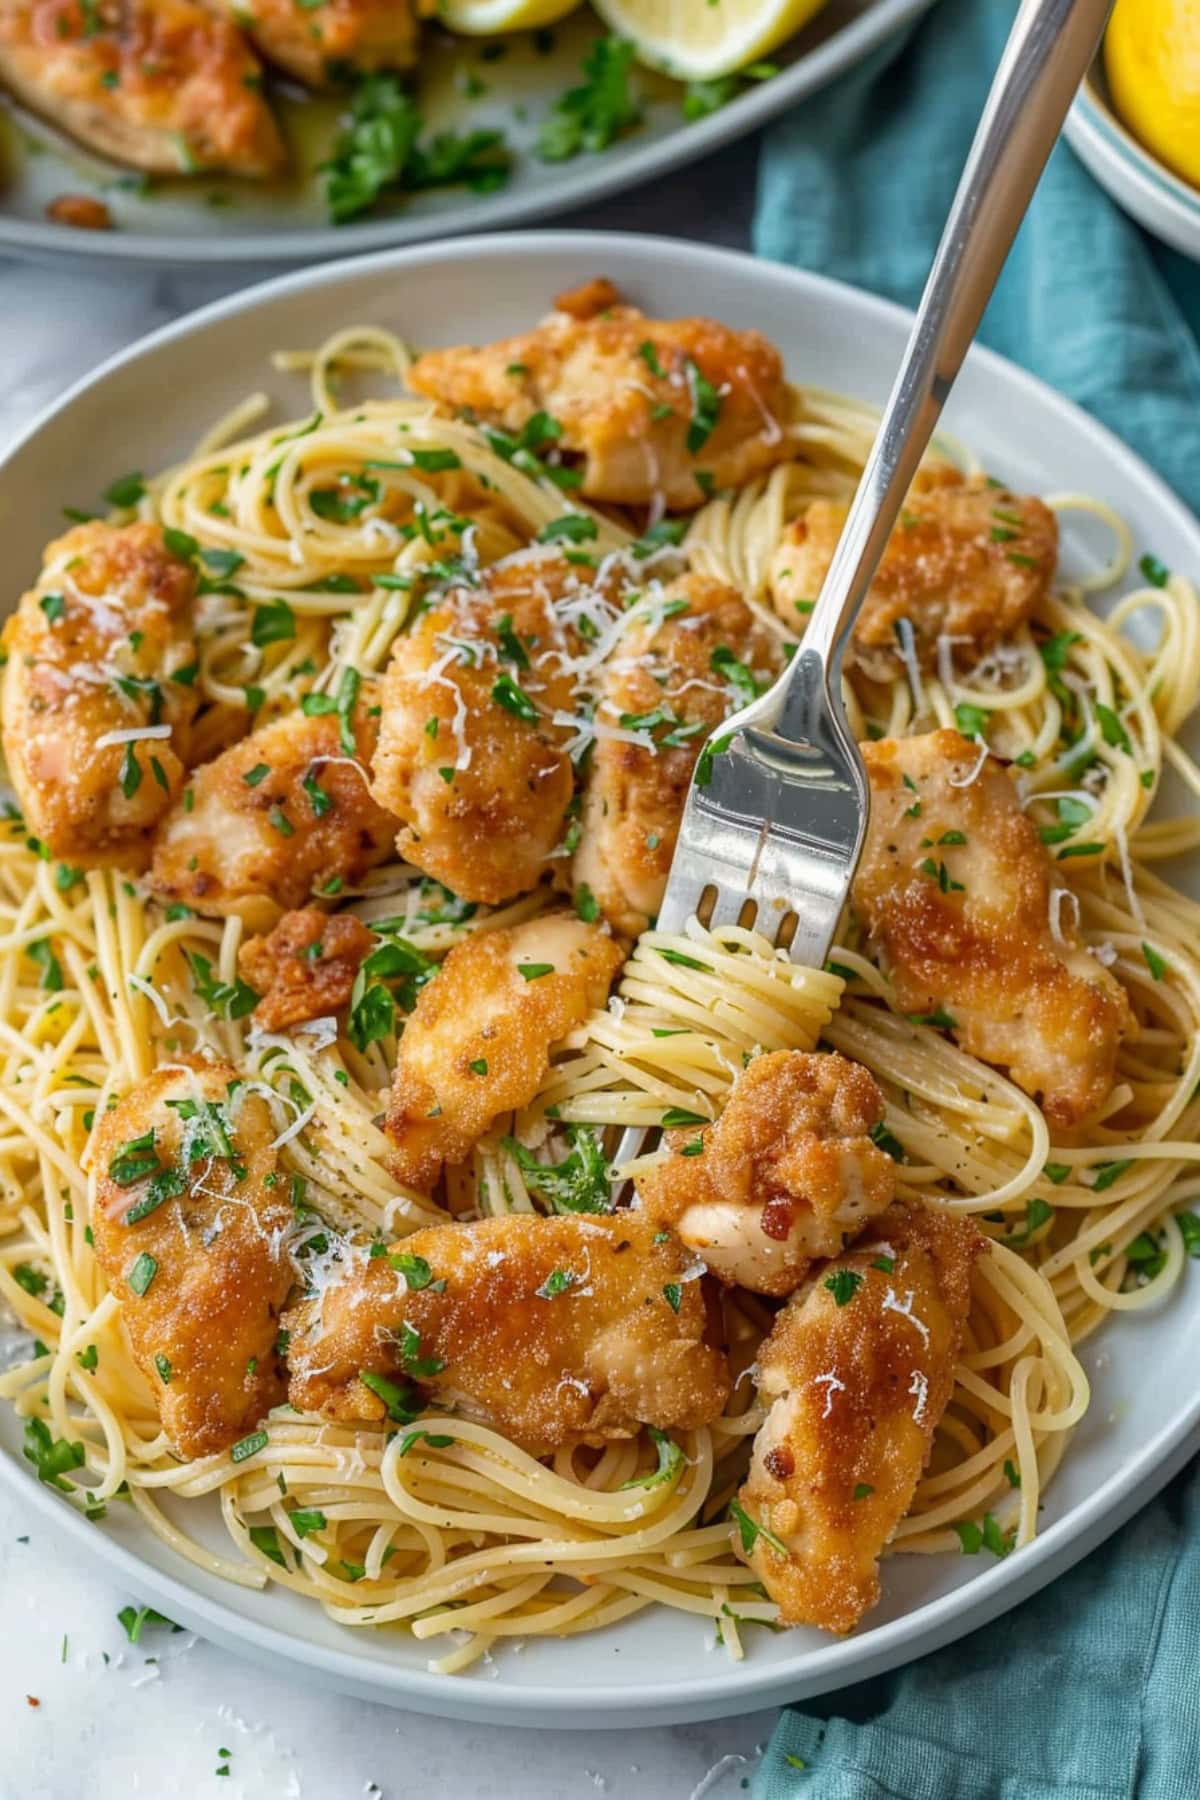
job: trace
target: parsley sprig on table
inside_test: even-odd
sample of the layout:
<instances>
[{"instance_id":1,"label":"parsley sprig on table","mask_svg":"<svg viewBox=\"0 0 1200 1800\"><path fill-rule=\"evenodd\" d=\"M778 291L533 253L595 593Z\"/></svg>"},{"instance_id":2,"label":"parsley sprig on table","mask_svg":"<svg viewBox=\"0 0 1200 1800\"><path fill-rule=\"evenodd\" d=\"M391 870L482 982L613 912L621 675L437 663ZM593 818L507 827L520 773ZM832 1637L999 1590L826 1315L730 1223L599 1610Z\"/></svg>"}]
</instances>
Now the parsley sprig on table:
<instances>
[{"instance_id":1,"label":"parsley sprig on table","mask_svg":"<svg viewBox=\"0 0 1200 1800\"><path fill-rule=\"evenodd\" d=\"M329 161L322 166L327 204L334 224L346 223L368 211L386 189L409 192L462 182L481 192L491 191L506 181L512 160L502 133L492 130L437 134L424 146L418 141L425 123L414 101L394 75L369 75L358 84L350 99L349 110Z\"/></svg>"}]
</instances>

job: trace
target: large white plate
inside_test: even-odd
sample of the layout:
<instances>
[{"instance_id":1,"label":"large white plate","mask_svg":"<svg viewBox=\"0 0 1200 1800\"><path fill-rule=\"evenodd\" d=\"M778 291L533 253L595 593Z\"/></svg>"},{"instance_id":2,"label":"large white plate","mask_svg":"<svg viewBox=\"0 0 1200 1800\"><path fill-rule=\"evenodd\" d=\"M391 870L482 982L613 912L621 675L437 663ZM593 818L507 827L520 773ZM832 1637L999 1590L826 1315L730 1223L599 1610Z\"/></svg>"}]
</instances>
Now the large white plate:
<instances>
[{"instance_id":1,"label":"large white plate","mask_svg":"<svg viewBox=\"0 0 1200 1800\"><path fill-rule=\"evenodd\" d=\"M1200 191L1178 177L1134 137L1115 112L1105 77L1102 57L1098 55L1074 102L1065 127L1067 139L1087 168L1120 206L1155 235L1193 259L1200 260Z\"/></svg>"},{"instance_id":2,"label":"large white plate","mask_svg":"<svg viewBox=\"0 0 1200 1800\"><path fill-rule=\"evenodd\" d=\"M1095 1400L1050 1490L1037 1543L1008 1559L896 1557L885 1565L884 1600L859 1633L838 1643L813 1632L753 1633L748 1660L736 1666L713 1648L710 1624L660 1611L593 1637L532 1642L467 1675L445 1679L426 1672L426 1652L401 1634L342 1629L310 1603L279 1589L257 1595L210 1579L173 1557L119 1504L93 1526L37 1482L20 1455L20 1433L11 1412L0 1408L0 1472L40 1511L121 1572L126 1583L172 1616L246 1655L292 1662L319 1679L382 1701L475 1720L563 1726L671 1722L728 1714L832 1689L907 1660L990 1620L1068 1567L1150 1497L1196 1446L1200 1411L1193 1354L1200 1317L1200 1272L1189 1270L1178 1296L1159 1312L1119 1319L1083 1350ZM0 466L0 503L11 597L36 568L43 542L61 527L60 504L90 505L107 480L132 467L151 469L181 454L215 417L251 389L268 389L292 415L306 412L306 396L268 365L272 348L309 345L351 320L387 323L420 344L444 343L527 327L559 288L604 271L652 313L674 314L699 305L734 324L758 326L783 348L793 378L884 400L909 324L902 310L819 278L673 240L543 232L458 242L325 267L253 289L166 328L108 364L42 417ZM995 355L973 350L948 410L948 427L974 444L997 475L1037 491L1086 490L1116 505L1132 522L1138 544L1176 568L1200 575L1200 525L1131 453L1070 404ZM1104 548L1066 532L1066 567L1086 569Z\"/></svg>"},{"instance_id":3,"label":"large white plate","mask_svg":"<svg viewBox=\"0 0 1200 1800\"><path fill-rule=\"evenodd\" d=\"M508 185L488 197L460 188L440 189L405 199L392 209L337 228L329 224L316 171L335 134L339 102L283 100L283 121L293 156L293 177L270 187L213 178L157 181L144 197L121 186L122 169L77 147L37 121L0 112L0 248L26 255L180 264L311 262L423 239L522 223L593 202L708 155L803 100L846 71L933 0L830 0L816 18L775 58L781 73L753 86L705 120L688 124L681 113L682 86L638 68L633 78L644 99L644 123L604 151L558 164L541 163L531 151L540 125L561 93L579 83L581 56L604 28L588 6L553 29L553 49L543 54L527 32L506 40L503 60L481 61L481 40L460 38L431 45L422 62L417 95L430 130L503 129L517 156ZM94 233L49 223L46 205L63 192L95 194L108 203L118 229ZM486 84L486 94L464 98L463 83L469 74Z\"/></svg>"}]
</instances>

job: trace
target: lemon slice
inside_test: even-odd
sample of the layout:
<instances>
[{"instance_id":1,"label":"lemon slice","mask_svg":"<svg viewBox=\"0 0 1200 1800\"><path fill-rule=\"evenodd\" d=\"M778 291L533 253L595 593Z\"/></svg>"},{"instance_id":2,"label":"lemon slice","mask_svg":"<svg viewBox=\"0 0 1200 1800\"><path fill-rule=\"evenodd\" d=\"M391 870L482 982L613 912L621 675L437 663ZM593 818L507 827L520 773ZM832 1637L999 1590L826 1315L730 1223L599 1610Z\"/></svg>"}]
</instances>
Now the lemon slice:
<instances>
[{"instance_id":1,"label":"lemon slice","mask_svg":"<svg viewBox=\"0 0 1200 1800\"><path fill-rule=\"evenodd\" d=\"M820 10L825 0L594 0L595 7L612 29L634 42L639 61L682 80L705 81L728 75L770 54Z\"/></svg>"},{"instance_id":2,"label":"lemon slice","mask_svg":"<svg viewBox=\"0 0 1200 1800\"><path fill-rule=\"evenodd\" d=\"M452 31L468 35L488 35L544 27L558 21L581 5L581 0L441 0L436 13L438 21Z\"/></svg>"},{"instance_id":3,"label":"lemon slice","mask_svg":"<svg viewBox=\"0 0 1200 1800\"><path fill-rule=\"evenodd\" d=\"M1200 9L1194 0L1118 0L1105 40L1105 67L1114 106L1133 134L1170 169L1192 184L1200 187Z\"/></svg>"}]
</instances>

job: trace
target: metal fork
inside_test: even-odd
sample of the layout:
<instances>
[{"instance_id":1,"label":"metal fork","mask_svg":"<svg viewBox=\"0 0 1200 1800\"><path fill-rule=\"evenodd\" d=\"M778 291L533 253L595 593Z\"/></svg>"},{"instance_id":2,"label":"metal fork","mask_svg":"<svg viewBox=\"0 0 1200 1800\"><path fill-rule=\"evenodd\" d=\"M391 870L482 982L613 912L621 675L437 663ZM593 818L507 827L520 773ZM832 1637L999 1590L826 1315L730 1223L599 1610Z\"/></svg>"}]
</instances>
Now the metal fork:
<instances>
[{"instance_id":1,"label":"metal fork","mask_svg":"<svg viewBox=\"0 0 1200 1800\"><path fill-rule=\"evenodd\" d=\"M907 493L1081 79L1095 54L1113 0L1024 0L1004 51L946 224L896 381L823 587L792 663L770 690L727 720L703 747L687 802L657 928L676 933L695 915L711 928L735 923L755 927L799 963L820 968L825 961L861 854L869 813L869 792L862 760L847 724L841 693L841 665L854 624ZM628 1129L616 1149L618 1167L639 1153L647 1133Z\"/></svg>"}]
</instances>

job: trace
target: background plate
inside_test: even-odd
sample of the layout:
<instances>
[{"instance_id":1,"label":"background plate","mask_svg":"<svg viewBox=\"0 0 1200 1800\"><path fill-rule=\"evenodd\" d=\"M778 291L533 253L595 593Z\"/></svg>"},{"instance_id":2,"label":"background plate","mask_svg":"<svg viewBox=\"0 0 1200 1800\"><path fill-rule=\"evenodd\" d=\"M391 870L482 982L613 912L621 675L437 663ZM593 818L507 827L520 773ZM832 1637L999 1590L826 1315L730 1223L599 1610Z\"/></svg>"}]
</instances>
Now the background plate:
<instances>
[{"instance_id":1,"label":"background plate","mask_svg":"<svg viewBox=\"0 0 1200 1800\"><path fill-rule=\"evenodd\" d=\"M1008 1559L897 1557L885 1563L883 1600L861 1632L837 1642L810 1631L753 1634L745 1663L726 1662L704 1620L659 1611L589 1638L535 1641L457 1678L428 1674L425 1650L402 1634L343 1629L311 1603L278 1588L261 1594L227 1586L180 1562L121 1505L93 1526L38 1482L20 1454L20 1427L11 1411L0 1407L0 1473L37 1510L118 1569L132 1590L239 1653L293 1666L371 1699L467 1719L549 1726L622 1726L713 1717L827 1691L907 1660L991 1619L1070 1565L1145 1502L1196 1447L1200 1410L1193 1355L1200 1318L1200 1272L1190 1269L1172 1301L1157 1311L1120 1318L1083 1348L1094 1401L1048 1494L1039 1540ZM12 598L38 565L43 542L62 528L61 504L90 505L112 475L134 466L152 469L185 453L209 423L248 391L262 388L280 400L283 417L307 415L306 389L269 368L271 349L313 345L333 327L359 321L388 324L422 345L527 329L557 290L602 271L653 314L680 313L702 295L705 309L734 325L759 327L783 349L792 378L884 401L910 326L904 311L823 279L669 239L544 233L482 239L384 255L291 276L223 302L168 327L112 361L43 415L0 465L0 488ZM996 476L1036 491L1086 490L1115 505L1133 524L1138 553L1150 549L1171 567L1200 575L1200 525L1146 468L1101 427L1010 363L972 350L947 413L947 428L973 444ZM1062 557L1069 572L1096 568L1108 548L1067 526Z\"/></svg>"},{"instance_id":2,"label":"background plate","mask_svg":"<svg viewBox=\"0 0 1200 1800\"><path fill-rule=\"evenodd\" d=\"M639 68L634 77L646 100L643 125L601 153L554 165L538 161L530 148L555 99L579 81L580 58L604 28L588 7L552 29L553 49L540 55L529 32L507 39L503 61L481 61L484 39L457 38L433 47L423 61L418 96L430 129L501 128L518 154L506 188L485 197L461 188L441 189L400 201L396 210L339 227L329 225L314 169L327 153L340 105L335 99L285 103L282 114L298 172L287 185L273 188L215 178L157 182L144 197L121 185L122 170L65 141L42 122L0 110L0 248L25 255L159 263L309 262L402 243L522 222L595 201L700 158L756 128L833 80L931 4L933 0L834 0L776 57L781 73L747 90L707 119L689 124L682 118L680 85ZM52 224L45 218L46 203L64 192L95 194L107 201L119 229L92 233ZM461 90L470 73L486 84L487 92L468 100Z\"/></svg>"},{"instance_id":3,"label":"background plate","mask_svg":"<svg viewBox=\"0 0 1200 1800\"><path fill-rule=\"evenodd\" d=\"M1200 193L1173 173L1135 139L1114 112L1101 59L1098 55L1069 113L1064 132L1076 154L1117 203L1148 230L1189 257L1200 261Z\"/></svg>"}]
</instances>

